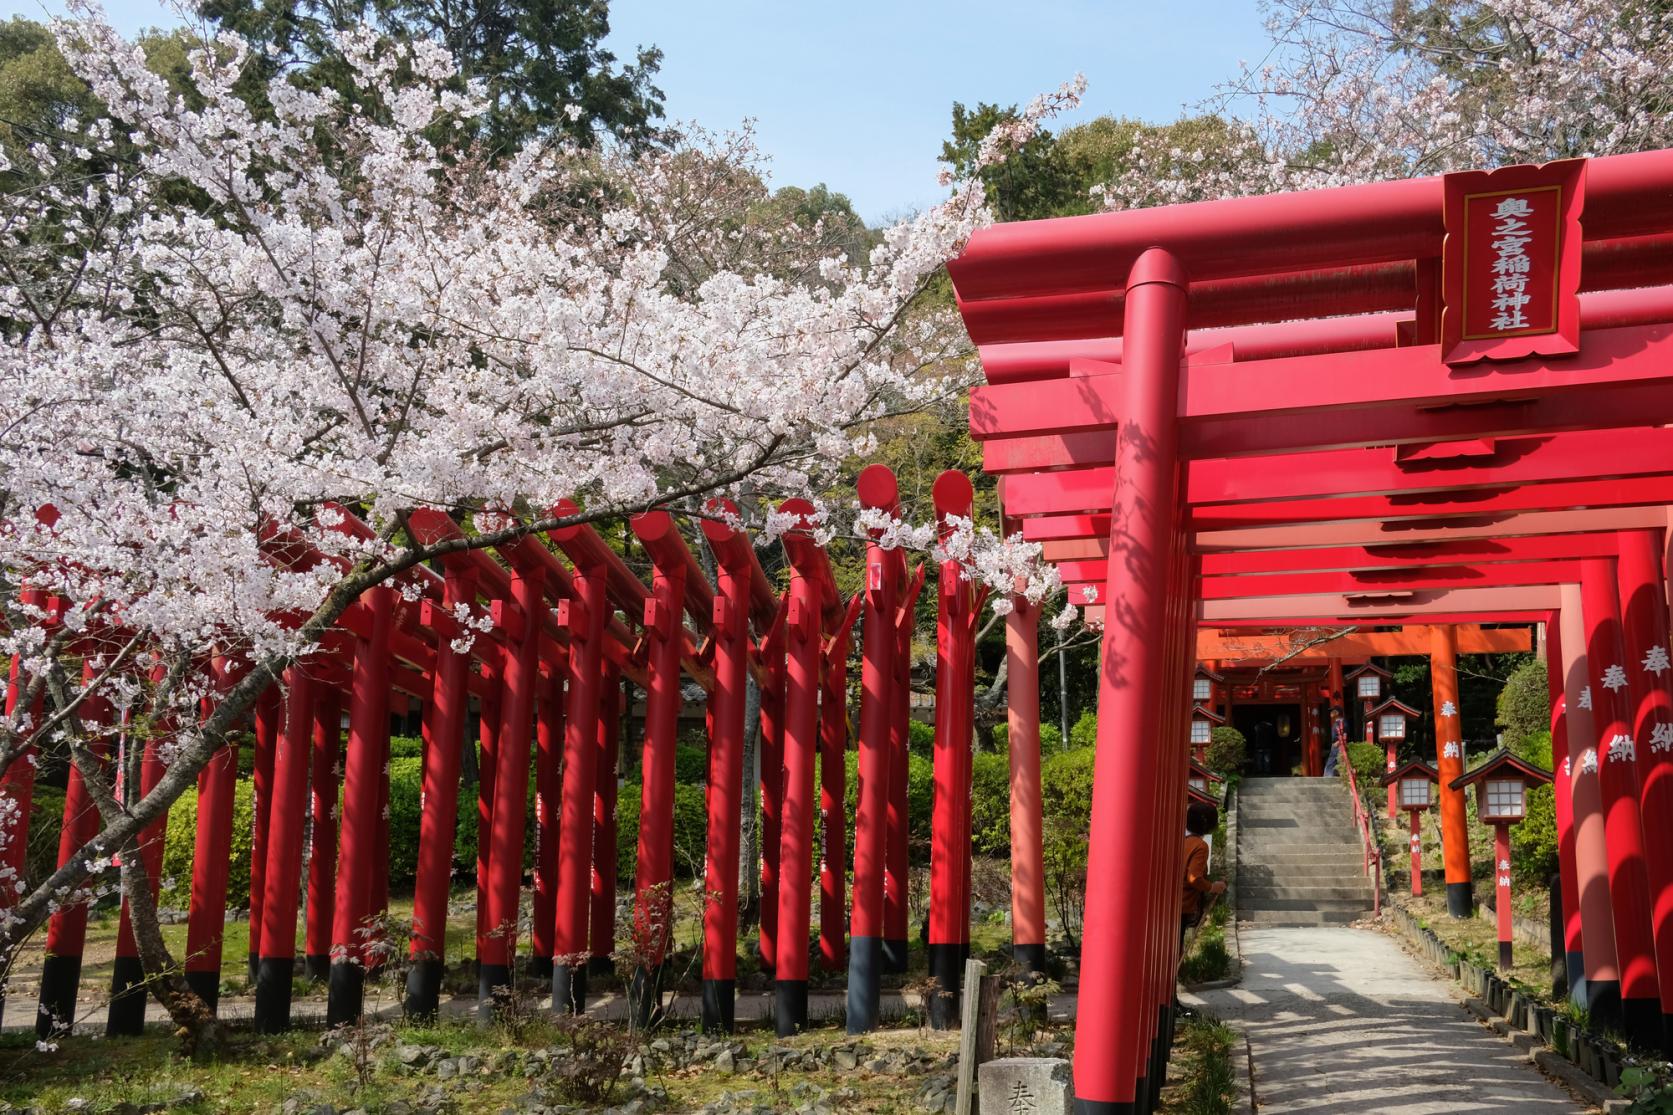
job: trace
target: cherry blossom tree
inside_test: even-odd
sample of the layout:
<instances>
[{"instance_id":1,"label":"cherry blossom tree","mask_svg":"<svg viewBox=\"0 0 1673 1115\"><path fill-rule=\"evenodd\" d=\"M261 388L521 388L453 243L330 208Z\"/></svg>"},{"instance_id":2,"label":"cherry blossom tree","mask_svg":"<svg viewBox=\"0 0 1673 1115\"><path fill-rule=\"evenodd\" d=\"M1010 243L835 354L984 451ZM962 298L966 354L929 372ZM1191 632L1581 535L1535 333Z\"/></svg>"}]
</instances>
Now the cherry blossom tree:
<instances>
[{"instance_id":1,"label":"cherry blossom tree","mask_svg":"<svg viewBox=\"0 0 1673 1115\"><path fill-rule=\"evenodd\" d=\"M1267 5L1271 50L1199 107L1225 123L1188 147L1167 129L1141 133L1133 151L1101 193L1111 209L1346 184L1458 170L1673 146L1673 12L1665 4L1575 0L1272 0Z\"/></svg>"},{"instance_id":2,"label":"cherry blossom tree","mask_svg":"<svg viewBox=\"0 0 1673 1115\"><path fill-rule=\"evenodd\" d=\"M459 92L452 60L434 43L389 41L364 26L337 35L356 96L271 80L255 113L236 88L252 59L244 41L225 31L191 53L190 95L176 93L95 11L55 25L60 47L109 113L0 160L0 595L20 698L0 727L0 771L33 747L67 750L99 803L103 831L44 881L4 880L18 895L0 917L0 961L122 852L182 793L287 665L313 650L345 609L376 585L416 592L420 566L454 549L491 547L574 523L699 504L701 495L810 493L870 444L866 424L962 386L970 371L957 322L921 297L940 267L989 216L979 182L957 181L948 201L886 229L866 260L832 251L822 228L772 219L761 159L748 132L712 136L692 127L667 151L542 140L490 160L467 141L486 103L474 87ZM1056 582L1038 568L1038 549L968 528L954 540L972 575L1044 596ZM167 769L154 790L117 800L101 754L120 727L127 739L162 738ZM167 959L134 854L122 867L148 972L159 977ZM467 538L426 546L405 529L417 508L442 508L466 526ZM983 149L999 160L1077 91L1066 86ZM207 1014L179 978L156 987L179 1024L200 1026ZM232 664L224 693L211 691L209 660Z\"/></svg>"}]
</instances>

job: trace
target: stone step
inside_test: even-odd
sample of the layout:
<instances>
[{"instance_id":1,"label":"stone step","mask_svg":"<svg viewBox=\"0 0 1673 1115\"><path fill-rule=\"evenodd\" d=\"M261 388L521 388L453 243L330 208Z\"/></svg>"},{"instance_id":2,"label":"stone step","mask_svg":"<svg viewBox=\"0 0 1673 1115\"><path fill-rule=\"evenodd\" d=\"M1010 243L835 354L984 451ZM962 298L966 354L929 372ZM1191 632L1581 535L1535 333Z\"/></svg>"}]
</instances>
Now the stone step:
<instances>
[{"instance_id":1,"label":"stone step","mask_svg":"<svg viewBox=\"0 0 1673 1115\"><path fill-rule=\"evenodd\" d=\"M1241 867L1277 872L1289 870L1327 869L1362 870L1364 857L1357 848L1350 851L1334 852L1310 852L1291 854L1262 848L1262 854L1239 855L1239 863Z\"/></svg>"},{"instance_id":2,"label":"stone step","mask_svg":"<svg viewBox=\"0 0 1673 1115\"><path fill-rule=\"evenodd\" d=\"M1237 920L1242 924L1274 927L1303 926L1348 925L1368 915L1369 910L1254 910L1240 908Z\"/></svg>"},{"instance_id":3,"label":"stone step","mask_svg":"<svg viewBox=\"0 0 1673 1115\"><path fill-rule=\"evenodd\" d=\"M1258 854L1261 847L1289 847L1299 844L1360 848L1358 840L1350 844L1344 841L1328 839L1343 832L1340 828L1320 830L1310 827L1266 827L1247 833L1240 830L1239 850L1254 849L1254 854Z\"/></svg>"},{"instance_id":4,"label":"stone step","mask_svg":"<svg viewBox=\"0 0 1673 1115\"><path fill-rule=\"evenodd\" d=\"M1350 862L1337 861L1328 863L1272 865L1240 863L1238 873L1239 886L1304 885L1333 885L1339 882L1363 881L1365 877L1358 860Z\"/></svg>"},{"instance_id":5,"label":"stone step","mask_svg":"<svg viewBox=\"0 0 1673 1115\"><path fill-rule=\"evenodd\" d=\"M1323 830L1353 826L1352 814L1344 810L1339 812L1327 810L1276 810L1246 809L1240 811L1238 817L1240 825L1263 828L1307 826Z\"/></svg>"},{"instance_id":6,"label":"stone step","mask_svg":"<svg viewBox=\"0 0 1673 1115\"><path fill-rule=\"evenodd\" d=\"M1295 908L1299 905L1324 906L1337 903L1369 906L1371 898L1368 880L1349 876L1329 884L1306 883L1271 885L1245 885L1240 878L1238 893L1239 904L1254 909Z\"/></svg>"}]
</instances>

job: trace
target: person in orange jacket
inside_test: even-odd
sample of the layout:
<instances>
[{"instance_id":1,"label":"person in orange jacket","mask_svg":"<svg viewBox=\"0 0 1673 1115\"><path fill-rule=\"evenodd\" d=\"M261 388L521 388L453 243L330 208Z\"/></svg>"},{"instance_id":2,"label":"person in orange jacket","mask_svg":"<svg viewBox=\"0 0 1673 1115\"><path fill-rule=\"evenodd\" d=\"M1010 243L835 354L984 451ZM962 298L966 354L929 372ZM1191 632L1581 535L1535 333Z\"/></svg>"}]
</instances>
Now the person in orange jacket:
<instances>
[{"instance_id":1,"label":"person in orange jacket","mask_svg":"<svg viewBox=\"0 0 1673 1115\"><path fill-rule=\"evenodd\" d=\"M1217 827L1218 813L1214 807L1199 803L1188 806L1186 819L1187 835L1185 841L1185 867L1182 909L1181 942L1187 930L1199 924L1209 905L1208 896L1218 896L1226 890L1225 881L1212 881L1208 878L1209 856L1209 844L1206 838Z\"/></svg>"}]
</instances>

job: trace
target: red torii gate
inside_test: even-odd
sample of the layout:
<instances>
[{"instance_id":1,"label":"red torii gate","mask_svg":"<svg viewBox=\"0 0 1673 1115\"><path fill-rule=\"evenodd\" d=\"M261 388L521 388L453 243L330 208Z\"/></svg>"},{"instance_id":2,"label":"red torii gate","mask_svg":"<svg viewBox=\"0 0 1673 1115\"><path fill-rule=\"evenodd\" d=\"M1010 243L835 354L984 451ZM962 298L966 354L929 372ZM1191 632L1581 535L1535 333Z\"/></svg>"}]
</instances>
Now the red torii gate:
<instances>
[{"instance_id":1,"label":"red torii gate","mask_svg":"<svg viewBox=\"0 0 1673 1115\"><path fill-rule=\"evenodd\" d=\"M1593 758L1568 781L1576 871L1594 883L1580 893L1586 995L1605 1014L1616 977L1634 1034L1659 1045L1662 1026L1644 866L1645 785L1659 785L1661 760L1646 753L1599 780L1597 754L1631 754L1631 731L1673 730L1647 712L1630 722L1621 692L1620 601L1648 599L1661 624L1632 645L1665 650L1666 592L1658 557L1673 479L1673 330L1673 152L993 227L948 266L990 384L972 393L971 424L990 470L1004 475L1004 502L1105 624L1096 784L1076 1055L1076 1102L1083 1112L1145 1111L1153 1107L1170 1037L1179 848L1172 792L1186 737L1166 725L1183 708L1189 669L1171 647L1196 624L1538 622L1560 616L1572 715L1582 689L1620 680L1597 724L1563 723L1571 752ZM1666 708L1666 675L1637 669L1638 708ZM1492 253L1533 255L1524 279L1493 286ZM1448 690L1452 643L1435 641L1437 722ZM1636 977L1592 955L1619 943ZM1449 855L1449 883L1468 885L1467 859ZM1632 550L1634 576L1617 591L1614 568ZM1502 312L1491 321L1480 316L1497 291ZM1483 226L1510 239L1482 241Z\"/></svg>"}]
</instances>

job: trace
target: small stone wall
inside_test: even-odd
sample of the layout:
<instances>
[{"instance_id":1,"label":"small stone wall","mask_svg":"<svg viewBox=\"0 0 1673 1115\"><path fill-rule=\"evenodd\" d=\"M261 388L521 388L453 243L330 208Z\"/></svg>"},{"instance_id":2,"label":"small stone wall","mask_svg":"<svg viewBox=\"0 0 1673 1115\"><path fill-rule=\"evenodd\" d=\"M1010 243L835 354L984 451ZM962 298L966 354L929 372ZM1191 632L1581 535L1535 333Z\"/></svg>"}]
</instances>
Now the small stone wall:
<instances>
[{"instance_id":1,"label":"small stone wall","mask_svg":"<svg viewBox=\"0 0 1673 1115\"><path fill-rule=\"evenodd\" d=\"M1452 976L1470 997L1466 1004L1485 1023L1526 1051L1543 1070L1562 1079L1594 1104L1608 1111L1624 1110L1627 1102L1615 1097L1614 1090L1620 1081L1621 1061L1614 1047L1577 1028L1569 1018L1517 991L1493 971L1463 959L1401 906L1391 904L1388 911L1390 924L1429 962Z\"/></svg>"}]
</instances>

